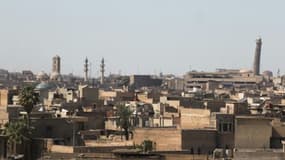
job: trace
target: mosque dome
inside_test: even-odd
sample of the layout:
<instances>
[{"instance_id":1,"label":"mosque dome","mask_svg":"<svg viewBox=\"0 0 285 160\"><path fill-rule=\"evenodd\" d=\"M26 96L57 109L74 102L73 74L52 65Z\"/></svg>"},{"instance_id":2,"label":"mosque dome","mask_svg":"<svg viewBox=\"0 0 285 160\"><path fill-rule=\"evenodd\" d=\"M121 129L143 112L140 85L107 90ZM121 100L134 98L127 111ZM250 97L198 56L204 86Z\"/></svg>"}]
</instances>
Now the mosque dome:
<instances>
[{"instance_id":1,"label":"mosque dome","mask_svg":"<svg viewBox=\"0 0 285 160\"><path fill-rule=\"evenodd\" d=\"M46 82L42 82L38 84L35 88L37 90L48 90L56 87L54 84Z\"/></svg>"},{"instance_id":2,"label":"mosque dome","mask_svg":"<svg viewBox=\"0 0 285 160\"><path fill-rule=\"evenodd\" d=\"M268 70L267 70L263 72L262 75L268 77L273 77L273 72Z\"/></svg>"}]
</instances>

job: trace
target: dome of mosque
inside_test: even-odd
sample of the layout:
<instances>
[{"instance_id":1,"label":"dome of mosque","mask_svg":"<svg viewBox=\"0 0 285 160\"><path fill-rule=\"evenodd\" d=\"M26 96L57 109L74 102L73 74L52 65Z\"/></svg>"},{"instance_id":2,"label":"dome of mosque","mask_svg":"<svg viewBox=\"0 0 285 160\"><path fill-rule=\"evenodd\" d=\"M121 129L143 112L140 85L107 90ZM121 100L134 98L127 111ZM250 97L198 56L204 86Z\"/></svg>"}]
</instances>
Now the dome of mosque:
<instances>
[{"instance_id":1,"label":"dome of mosque","mask_svg":"<svg viewBox=\"0 0 285 160\"><path fill-rule=\"evenodd\" d=\"M268 70L265 71L261 74L264 76L270 77L273 77L273 72Z\"/></svg>"},{"instance_id":2,"label":"dome of mosque","mask_svg":"<svg viewBox=\"0 0 285 160\"><path fill-rule=\"evenodd\" d=\"M35 88L37 90L48 90L56 87L54 84L46 82L42 82L38 84Z\"/></svg>"}]
</instances>

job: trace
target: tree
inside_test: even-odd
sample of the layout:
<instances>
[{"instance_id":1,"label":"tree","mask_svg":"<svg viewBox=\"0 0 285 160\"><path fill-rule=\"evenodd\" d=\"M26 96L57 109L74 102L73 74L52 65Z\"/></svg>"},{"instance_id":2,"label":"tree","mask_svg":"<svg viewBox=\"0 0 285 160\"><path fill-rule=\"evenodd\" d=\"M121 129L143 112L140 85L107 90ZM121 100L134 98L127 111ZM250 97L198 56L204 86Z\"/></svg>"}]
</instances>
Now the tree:
<instances>
[{"instance_id":1,"label":"tree","mask_svg":"<svg viewBox=\"0 0 285 160\"><path fill-rule=\"evenodd\" d=\"M132 113L129 108L124 106L125 105L118 105L117 108L116 117L117 115L117 126L118 126L124 130L124 133L126 140L129 140L129 130L131 126L130 119Z\"/></svg>"},{"instance_id":2,"label":"tree","mask_svg":"<svg viewBox=\"0 0 285 160\"><path fill-rule=\"evenodd\" d=\"M34 92L34 87L30 86L25 86L20 92L19 97L19 101L20 105L22 105L27 114L27 127L30 128L30 114L33 109L34 105L38 103L39 101L39 96L38 94Z\"/></svg>"},{"instance_id":3,"label":"tree","mask_svg":"<svg viewBox=\"0 0 285 160\"><path fill-rule=\"evenodd\" d=\"M4 135L6 135L8 138L8 143L13 154L16 154L16 150L17 144L22 144L25 140L29 140L31 134L30 130L27 125L23 119L19 119L5 124Z\"/></svg>"}]
</instances>

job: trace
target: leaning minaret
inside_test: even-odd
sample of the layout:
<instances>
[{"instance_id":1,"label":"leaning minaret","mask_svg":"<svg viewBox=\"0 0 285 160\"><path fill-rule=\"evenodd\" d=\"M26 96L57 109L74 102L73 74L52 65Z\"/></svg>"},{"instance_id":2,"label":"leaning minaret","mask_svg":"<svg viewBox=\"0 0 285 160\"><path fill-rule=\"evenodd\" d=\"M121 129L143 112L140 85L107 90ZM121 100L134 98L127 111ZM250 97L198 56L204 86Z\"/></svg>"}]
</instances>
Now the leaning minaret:
<instances>
[{"instance_id":1,"label":"leaning minaret","mask_svg":"<svg viewBox=\"0 0 285 160\"><path fill-rule=\"evenodd\" d=\"M100 73L101 71L101 76L100 83L103 84L104 84L104 77L105 67L104 58L102 58L100 68L101 68Z\"/></svg>"},{"instance_id":2,"label":"leaning minaret","mask_svg":"<svg viewBox=\"0 0 285 160\"><path fill-rule=\"evenodd\" d=\"M88 60L86 56L84 67L84 71L85 75L84 76L84 81L87 82L88 80Z\"/></svg>"},{"instance_id":3,"label":"leaning minaret","mask_svg":"<svg viewBox=\"0 0 285 160\"><path fill-rule=\"evenodd\" d=\"M256 39L256 45L255 54L253 68L253 74L255 75L259 75L260 73L260 62L261 52L262 40L260 37Z\"/></svg>"}]
</instances>

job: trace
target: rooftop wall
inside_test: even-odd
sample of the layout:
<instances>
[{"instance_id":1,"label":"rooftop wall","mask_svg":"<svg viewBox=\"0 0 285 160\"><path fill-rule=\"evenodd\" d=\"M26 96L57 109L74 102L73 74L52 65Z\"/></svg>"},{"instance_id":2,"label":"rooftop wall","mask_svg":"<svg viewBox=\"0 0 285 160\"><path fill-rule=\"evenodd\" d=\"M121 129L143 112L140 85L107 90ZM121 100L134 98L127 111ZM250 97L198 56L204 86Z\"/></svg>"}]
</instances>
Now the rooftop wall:
<instances>
[{"instance_id":1,"label":"rooftop wall","mask_svg":"<svg viewBox=\"0 0 285 160\"><path fill-rule=\"evenodd\" d=\"M154 146L155 150L160 151L170 151L181 150L181 130L174 128L136 128L134 132L134 143L136 144L140 144L145 140L150 140L154 142L155 144Z\"/></svg>"},{"instance_id":2,"label":"rooftop wall","mask_svg":"<svg viewBox=\"0 0 285 160\"><path fill-rule=\"evenodd\" d=\"M236 118L235 123L235 148L269 148L270 146L270 139L272 135L272 127L270 123L271 120L267 119L259 118Z\"/></svg>"}]
</instances>

